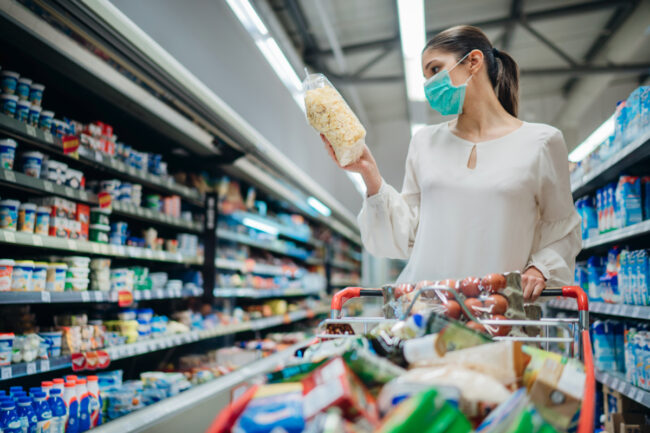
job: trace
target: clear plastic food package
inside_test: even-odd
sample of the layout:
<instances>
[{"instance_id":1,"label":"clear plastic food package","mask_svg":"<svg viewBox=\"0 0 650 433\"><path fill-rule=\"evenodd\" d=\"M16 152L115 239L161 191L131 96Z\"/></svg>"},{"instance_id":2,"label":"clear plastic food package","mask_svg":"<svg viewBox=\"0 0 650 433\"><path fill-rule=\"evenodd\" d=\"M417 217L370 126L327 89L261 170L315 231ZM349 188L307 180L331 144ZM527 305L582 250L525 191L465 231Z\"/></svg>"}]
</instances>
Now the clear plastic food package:
<instances>
[{"instance_id":1,"label":"clear plastic food package","mask_svg":"<svg viewBox=\"0 0 650 433\"><path fill-rule=\"evenodd\" d=\"M303 82L303 87L307 119L312 127L326 136L332 146L337 159L341 166L346 166L358 160L364 151L366 131L362 124L340 94L323 74L309 74Z\"/></svg>"}]
</instances>

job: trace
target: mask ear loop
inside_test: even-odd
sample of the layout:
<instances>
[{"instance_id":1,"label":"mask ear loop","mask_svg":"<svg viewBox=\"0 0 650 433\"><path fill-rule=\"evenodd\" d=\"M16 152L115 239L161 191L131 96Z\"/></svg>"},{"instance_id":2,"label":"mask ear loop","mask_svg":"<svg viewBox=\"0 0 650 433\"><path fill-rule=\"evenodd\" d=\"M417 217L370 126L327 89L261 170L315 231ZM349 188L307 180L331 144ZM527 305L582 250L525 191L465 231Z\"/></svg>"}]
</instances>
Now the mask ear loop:
<instances>
[{"instance_id":1,"label":"mask ear loop","mask_svg":"<svg viewBox=\"0 0 650 433\"><path fill-rule=\"evenodd\" d=\"M452 71L455 68L472 53L470 51L457 62L452 68L448 70L448 73ZM470 77L462 84L464 85L468 84L471 79L473 76L473 74L470 74Z\"/></svg>"}]
</instances>

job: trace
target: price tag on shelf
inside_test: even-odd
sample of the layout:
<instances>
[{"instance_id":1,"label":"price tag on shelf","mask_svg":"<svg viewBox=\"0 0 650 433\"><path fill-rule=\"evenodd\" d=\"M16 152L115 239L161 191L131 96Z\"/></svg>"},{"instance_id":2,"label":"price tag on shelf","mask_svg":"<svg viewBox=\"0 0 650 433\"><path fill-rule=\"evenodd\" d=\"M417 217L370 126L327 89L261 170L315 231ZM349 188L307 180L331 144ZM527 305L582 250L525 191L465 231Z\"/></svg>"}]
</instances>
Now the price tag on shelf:
<instances>
[{"instance_id":1,"label":"price tag on shelf","mask_svg":"<svg viewBox=\"0 0 650 433\"><path fill-rule=\"evenodd\" d=\"M33 235L32 238L32 244L35 246L43 247L43 240L41 236L39 235Z\"/></svg>"},{"instance_id":2,"label":"price tag on shelf","mask_svg":"<svg viewBox=\"0 0 650 433\"><path fill-rule=\"evenodd\" d=\"M68 248L71 250L75 251L78 249L78 245L76 241L74 240L68 239L67 242Z\"/></svg>"},{"instance_id":3,"label":"price tag on shelf","mask_svg":"<svg viewBox=\"0 0 650 433\"><path fill-rule=\"evenodd\" d=\"M12 377L12 367L10 366L6 367L2 367L0 371L0 378L3 380L11 379Z\"/></svg>"},{"instance_id":4,"label":"price tag on shelf","mask_svg":"<svg viewBox=\"0 0 650 433\"><path fill-rule=\"evenodd\" d=\"M631 316L637 318L641 318L641 308L638 306L637 306L633 308Z\"/></svg>"},{"instance_id":5,"label":"price tag on shelf","mask_svg":"<svg viewBox=\"0 0 650 433\"><path fill-rule=\"evenodd\" d=\"M4 237L6 242L15 243L15 236L13 232L9 231L5 231L4 233Z\"/></svg>"},{"instance_id":6,"label":"price tag on shelf","mask_svg":"<svg viewBox=\"0 0 650 433\"><path fill-rule=\"evenodd\" d=\"M49 132L46 131L42 134L44 135L44 139L47 143L52 144L54 140L52 134Z\"/></svg>"},{"instance_id":7,"label":"price tag on shelf","mask_svg":"<svg viewBox=\"0 0 650 433\"><path fill-rule=\"evenodd\" d=\"M83 201L87 201L88 199L88 193L86 191L80 190L79 193L80 199Z\"/></svg>"},{"instance_id":8,"label":"price tag on shelf","mask_svg":"<svg viewBox=\"0 0 650 433\"><path fill-rule=\"evenodd\" d=\"M51 301L51 296L50 292L44 291L41 292L41 302L46 303L50 303Z\"/></svg>"},{"instance_id":9,"label":"price tag on shelf","mask_svg":"<svg viewBox=\"0 0 650 433\"><path fill-rule=\"evenodd\" d=\"M136 175L136 171L134 167L130 166L129 166L127 170L128 170L128 172L131 176L135 176Z\"/></svg>"},{"instance_id":10,"label":"price tag on shelf","mask_svg":"<svg viewBox=\"0 0 650 433\"><path fill-rule=\"evenodd\" d=\"M151 249L147 248L145 249L144 250L145 256L150 259L153 258L153 251Z\"/></svg>"},{"instance_id":11,"label":"price tag on shelf","mask_svg":"<svg viewBox=\"0 0 650 433\"><path fill-rule=\"evenodd\" d=\"M10 170L5 170L4 172L4 176L7 181L11 182L15 182L16 180L14 172Z\"/></svg>"},{"instance_id":12,"label":"price tag on shelf","mask_svg":"<svg viewBox=\"0 0 650 433\"><path fill-rule=\"evenodd\" d=\"M103 157L101 153L97 151L95 151L94 154L94 158L96 162L103 163Z\"/></svg>"},{"instance_id":13,"label":"price tag on shelf","mask_svg":"<svg viewBox=\"0 0 650 433\"><path fill-rule=\"evenodd\" d=\"M26 131L27 134L33 137L37 136L36 135L36 128L32 125L25 125Z\"/></svg>"},{"instance_id":14,"label":"price tag on shelf","mask_svg":"<svg viewBox=\"0 0 650 433\"><path fill-rule=\"evenodd\" d=\"M42 372L46 372L50 370L50 364L49 360L41 360L40 363L40 371Z\"/></svg>"},{"instance_id":15,"label":"price tag on shelf","mask_svg":"<svg viewBox=\"0 0 650 433\"><path fill-rule=\"evenodd\" d=\"M94 242L90 242L92 251L95 254L99 254L100 252L100 246L96 243Z\"/></svg>"},{"instance_id":16,"label":"price tag on shelf","mask_svg":"<svg viewBox=\"0 0 650 433\"><path fill-rule=\"evenodd\" d=\"M28 375L32 375L36 373L37 371L37 366L35 362L28 362L26 365L26 374Z\"/></svg>"},{"instance_id":17,"label":"price tag on shelf","mask_svg":"<svg viewBox=\"0 0 650 433\"><path fill-rule=\"evenodd\" d=\"M136 207L135 208L135 213L139 216L143 216L145 214L145 210L142 208L138 206Z\"/></svg>"},{"instance_id":18,"label":"price tag on shelf","mask_svg":"<svg viewBox=\"0 0 650 433\"><path fill-rule=\"evenodd\" d=\"M118 254L122 256L126 256L127 254L126 250L124 246L118 246L117 249Z\"/></svg>"},{"instance_id":19,"label":"price tag on shelf","mask_svg":"<svg viewBox=\"0 0 650 433\"><path fill-rule=\"evenodd\" d=\"M109 254L109 250L108 245L102 244L100 244L100 250L102 254Z\"/></svg>"},{"instance_id":20,"label":"price tag on shelf","mask_svg":"<svg viewBox=\"0 0 650 433\"><path fill-rule=\"evenodd\" d=\"M67 196L74 196L74 190L70 187L66 186L65 188L64 186L64 191Z\"/></svg>"},{"instance_id":21,"label":"price tag on shelf","mask_svg":"<svg viewBox=\"0 0 650 433\"><path fill-rule=\"evenodd\" d=\"M619 304L613 308L613 314L616 315L620 315L622 314L624 309L623 305Z\"/></svg>"},{"instance_id":22,"label":"price tag on shelf","mask_svg":"<svg viewBox=\"0 0 650 433\"><path fill-rule=\"evenodd\" d=\"M96 302L102 302L104 299L103 293L99 291L95 291L94 294L94 298Z\"/></svg>"},{"instance_id":23,"label":"price tag on shelf","mask_svg":"<svg viewBox=\"0 0 650 433\"><path fill-rule=\"evenodd\" d=\"M50 193L53 192L53 185L51 182L47 181L43 181L43 184L45 191L50 192Z\"/></svg>"},{"instance_id":24,"label":"price tag on shelf","mask_svg":"<svg viewBox=\"0 0 650 433\"><path fill-rule=\"evenodd\" d=\"M152 297L151 290L144 290L143 292L144 298L145 300L149 300L153 298Z\"/></svg>"},{"instance_id":25,"label":"price tag on shelf","mask_svg":"<svg viewBox=\"0 0 650 433\"><path fill-rule=\"evenodd\" d=\"M90 293L86 291L82 291L81 294L81 298L82 302L89 302L90 300Z\"/></svg>"}]
</instances>

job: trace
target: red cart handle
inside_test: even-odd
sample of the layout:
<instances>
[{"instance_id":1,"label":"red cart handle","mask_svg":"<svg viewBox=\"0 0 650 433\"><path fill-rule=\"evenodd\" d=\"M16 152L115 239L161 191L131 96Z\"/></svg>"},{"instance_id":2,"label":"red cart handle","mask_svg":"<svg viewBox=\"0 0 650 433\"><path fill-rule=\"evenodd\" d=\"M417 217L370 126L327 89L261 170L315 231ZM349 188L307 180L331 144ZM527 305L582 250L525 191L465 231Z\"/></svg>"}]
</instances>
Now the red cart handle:
<instances>
[{"instance_id":1,"label":"red cart handle","mask_svg":"<svg viewBox=\"0 0 650 433\"><path fill-rule=\"evenodd\" d=\"M383 297L383 291L375 289L365 289L358 287L349 287L335 293L332 298L331 305L331 318L337 318L341 311L343 304L352 298L356 298L364 296L368 296Z\"/></svg>"}]
</instances>

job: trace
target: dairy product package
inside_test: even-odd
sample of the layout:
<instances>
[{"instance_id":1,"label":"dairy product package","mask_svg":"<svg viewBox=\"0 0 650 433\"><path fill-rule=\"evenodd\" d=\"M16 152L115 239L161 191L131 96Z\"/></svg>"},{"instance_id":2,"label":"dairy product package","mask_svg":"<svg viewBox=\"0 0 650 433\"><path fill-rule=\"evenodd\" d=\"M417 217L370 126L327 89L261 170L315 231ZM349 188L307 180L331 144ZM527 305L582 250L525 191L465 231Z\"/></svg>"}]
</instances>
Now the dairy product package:
<instances>
[{"instance_id":1,"label":"dairy product package","mask_svg":"<svg viewBox=\"0 0 650 433\"><path fill-rule=\"evenodd\" d=\"M359 160L364 150L366 131L357 117L339 93L323 74L309 74L303 82L303 87L307 119L312 127L326 136L332 146L337 159L341 166L346 166Z\"/></svg>"}]
</instances>

